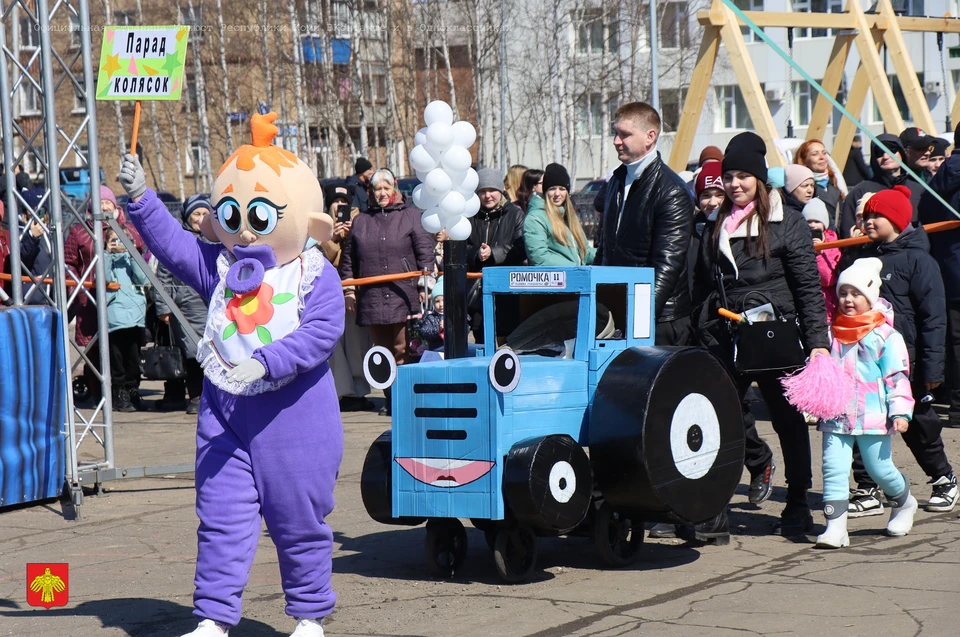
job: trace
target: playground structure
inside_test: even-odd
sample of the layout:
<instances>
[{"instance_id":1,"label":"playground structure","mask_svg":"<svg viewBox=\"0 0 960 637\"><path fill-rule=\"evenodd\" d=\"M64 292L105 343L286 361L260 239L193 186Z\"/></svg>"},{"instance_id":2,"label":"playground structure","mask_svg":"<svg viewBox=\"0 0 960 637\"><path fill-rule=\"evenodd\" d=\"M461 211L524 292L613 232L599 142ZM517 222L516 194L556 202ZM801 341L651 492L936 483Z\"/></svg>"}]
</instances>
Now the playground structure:
<instances>
[{"instance_id":1,"label":"playground structure","mask_svg":"<svg viewBox=\"0 0 960 637\"><path fill-rule=\"evenodd\" d=\"M35 291L62 316L62 328L49 333L59 335L57 361L62 361L57 376L43 382L64 384L55 393L63 396L62 422L49 423L52 437L65 456L64 489L79 513L84 486L93 487L110 480L193 471L193 465L149 467L119 467L114 454L108 332L102 224L113 228L132 256L184 326L188 324L129 239L113 219L104 217L100 209L99 179L92 183L85 200L74 200L63 193L61 179L65 169L84 169L90 175L100 175L90 17L89 0L21 0L0 2L0 132L3 142L6 188L4 228L10 232L10 298L0 298L6 304L18 307ZM44 225L41 240L49 247L51 262L44 272L29 272L20 262L20 241L28 227L19 223L19 216ZM75 370L85 363L99 363L97 377L102 398L90 409L79 409L74 403L71 382ZM64 260L64 243L71 226L80 225L92 239L94 259L82 272L71 272ZM13 167L23 162L28 155L35 156L44 179L44 191L37 205L30 205L16 189ZM98 334L87 346L80 346L66 326L83 298L96 307ZM83 110L58 118L54 95L60 91L74 91ZM22 485L2 485L20 495L2 502L2 506L51 497L51 492L28 494L29 476L24 475ZM0 444L12 459L21 456L15 437L0 437ZM38 114L15 108L35 97L39 102ZM69 45L66 38L53 38L51 34L76 31L76 46ZM33 392L33 386L12 387L13 392ZM14 376L13 383L30 381L23 374ZM15 333L4 330L0 339L12 339ZM28 423L32 431L46 430L37 423ZM49 410L50 417L60 419L59 410ZM99 360L90 359L98 343ZM44 315L28 311L23 316L36 317ZM43 211L49 212L49 221L43 222ZM30 359L19 363L28 367ZM87 219L88 206L93 214Z\"/></svg>"},{"instance_id":2,"label":"playground structure","mask_svg":"<svg viewBox=\"0 0 960 637\"><path fill-rule=\"evenodd\" d=\"M903 39L903 32L960 33L960 19L897 16L890 0L878 0L875 12L866 13L859 0L847 0L844 13L744 11L744 15L761 28L834 29L836 37L821 84L829 94L836 96L842 84L845 66L852 48L856 46L860 62L848 92L845 107L855 117L860 117L869 89L872 93L886 130L897 134L905 128L879 52L885 45L916 126L929 131L937 130ZM765 99L741 29L745 24L723 0L714 0L709 10L699 11L696 17L705 30L668 164L675 170L685 169L711 82L721 43L725 46L755 130L763 139L772 140L780 137ZM823 95L818 95L806 135L806 139L822 139L829 122L832 105ZM844 166L856 131L855 124L844 117L835 136L831 154L839 166ZM781 167L785 161L773 144L768 144L768 165ZM950 119L955 124L960 122L960 100L953 99Z\"/></svg>"}]
</instances>

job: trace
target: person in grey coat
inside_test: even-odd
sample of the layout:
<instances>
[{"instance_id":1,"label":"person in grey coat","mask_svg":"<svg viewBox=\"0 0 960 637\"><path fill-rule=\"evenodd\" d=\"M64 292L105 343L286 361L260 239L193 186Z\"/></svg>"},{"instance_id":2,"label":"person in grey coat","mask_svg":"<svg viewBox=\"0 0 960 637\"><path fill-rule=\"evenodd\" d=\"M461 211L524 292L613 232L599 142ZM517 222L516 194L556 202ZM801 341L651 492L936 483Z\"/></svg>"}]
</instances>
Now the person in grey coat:
<instances>
[{"instance_id":1,"label":"person in grey coat","mask_svg":"<svg viewBox=\"0 0 960 637\"><path fill-rule=\"evenodd\" d=\"M196 359L197 345L173 316L170 308L163 299L157 296L156 309L158 319L172 330L174 342L181 350L187 375L186 379L166 381L164 398L157 404L162 410L186 409L187 414L197 414L203 382L203 370ZM157 277L197 334L203 334L207 318L207 303L195 290L178 279L162 263L157 270ZM182 209L182 224L187 230L201 237L200 224L204 216L211 213L211 206L208 196L204 194L197 194L187 198Z\"/></svg>"}]
</instances>

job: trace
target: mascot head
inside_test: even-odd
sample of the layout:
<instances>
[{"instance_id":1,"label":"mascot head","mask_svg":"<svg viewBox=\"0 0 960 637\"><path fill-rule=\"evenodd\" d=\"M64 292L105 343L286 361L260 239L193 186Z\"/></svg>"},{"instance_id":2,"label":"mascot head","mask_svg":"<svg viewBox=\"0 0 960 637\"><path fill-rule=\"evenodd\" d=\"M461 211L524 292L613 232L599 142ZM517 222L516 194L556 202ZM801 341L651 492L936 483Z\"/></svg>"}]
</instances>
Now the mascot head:
<instances>
[{"instance_id":1,"label":"mascot head","mask_svg":"<svg viewBox=\"0 0 960 637\"><path fill-rule=\"evenodd\" d=\"M221 167L211 193L214 211L206 217L201 228L206 238L222 243L238 260L231 269L232 278L241 284L238 292L262 279L263 268L286 264L297 258L306 247L310 238L322 243L332 237L333 219L324 212L322 188L310 168L294 154L271 143L280 130L272 123L277 117L276 112L264 115L254 114L251 120L252 144L240 146Z\"/></svg>"}]
</instances>

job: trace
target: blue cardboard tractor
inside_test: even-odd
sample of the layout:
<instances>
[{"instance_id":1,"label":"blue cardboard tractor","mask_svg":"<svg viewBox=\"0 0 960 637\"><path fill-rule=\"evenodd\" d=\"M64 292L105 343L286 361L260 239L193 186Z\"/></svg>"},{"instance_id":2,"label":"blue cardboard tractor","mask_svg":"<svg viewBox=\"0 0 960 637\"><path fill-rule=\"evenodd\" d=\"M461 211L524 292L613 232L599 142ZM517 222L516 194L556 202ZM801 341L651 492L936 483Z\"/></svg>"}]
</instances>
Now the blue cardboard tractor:
<instances>
[{"instance_id":1,"label":"blue cardboard tractor","mask_svg":"<svg viewBox=\"0 0 960 637\"><path fill-rule=\"evenodd\" d=\"M364 358L365 375L375 388L392 388L393 428L383 433L368 450L361 478L362 500L372 519L385 524L416 525L427 522L425 556L431 573L449 577L465 559L467 537L461 519L467 519L485 535L500 576L511 583L526 580L536 567L536 537L591 533L602 561L615 567L633 563L643 543L644 521L700 523L720 514L732 495L742 474L744 446L741 408L736 388L720 362L702 348L654 348L653 270L644 268L590 267L517 268L493 267L483 272L484 348L473 357L396 366L387 350L373 347ZM496 333L496 326L515 324L507 335Z\"/></svg>"}]
</instances>

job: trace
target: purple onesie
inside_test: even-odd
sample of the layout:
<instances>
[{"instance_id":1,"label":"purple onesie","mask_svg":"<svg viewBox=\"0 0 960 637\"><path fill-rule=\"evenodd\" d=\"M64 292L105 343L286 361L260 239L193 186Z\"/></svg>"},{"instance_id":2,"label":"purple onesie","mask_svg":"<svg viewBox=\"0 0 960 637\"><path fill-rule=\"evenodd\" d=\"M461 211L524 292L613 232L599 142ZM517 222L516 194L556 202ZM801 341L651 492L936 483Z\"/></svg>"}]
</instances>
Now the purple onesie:
<instances>
[{"instance_id":1,"label":"purple onesie","mask_svg":"<svg viewBox=\"0 0 960 637\"><path fill-rule=\"evenodd\" d=\"M344 303L339 276L332 266L306 251L301 261L312 265L303 268L298 327L254 351L252 356L267 369L264 378L244 387L231 387L224 377L222 364L207 341L211 326L223 321L222 300L212 298L222 285L224 266L234 260L222 245L203 243L181 227L150 189L138 201L129 204L129 215L149 248L170 271L210 302L210 317L199 355L206 377L198 415L196 473L196 510L200 520L193 614L232 627L241 619L241 599L258 543L262 517L277 549L287 614L300 619L319 619L331 614L337 598L331 587L333 533L324 521L334 507L334 487L343 453L343 431L334 384L328 361L343 331Z\"/></svg>"}]
</instances>

